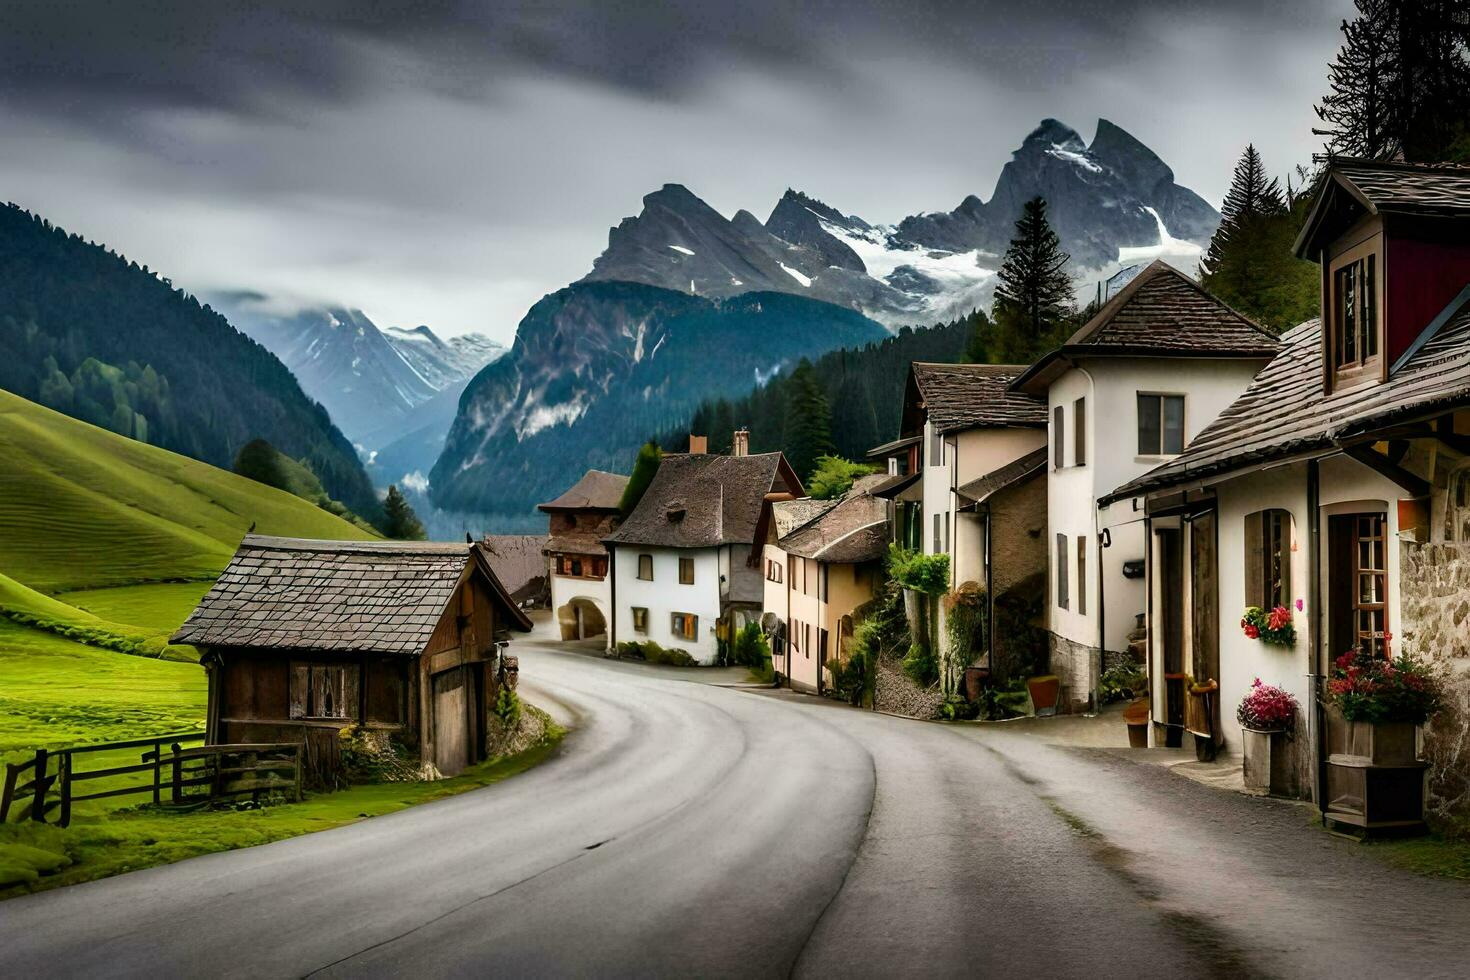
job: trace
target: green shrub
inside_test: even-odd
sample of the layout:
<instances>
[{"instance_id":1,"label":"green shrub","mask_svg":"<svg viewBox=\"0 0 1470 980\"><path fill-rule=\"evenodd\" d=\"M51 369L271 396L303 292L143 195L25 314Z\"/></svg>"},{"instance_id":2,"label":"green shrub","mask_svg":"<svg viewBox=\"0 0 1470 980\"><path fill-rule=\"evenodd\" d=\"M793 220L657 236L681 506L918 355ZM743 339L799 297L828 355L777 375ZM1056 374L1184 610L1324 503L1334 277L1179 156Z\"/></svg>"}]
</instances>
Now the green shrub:
<instances>
[{"instance_id":1,"label":"green shrub","mask_svg":"<svg viewBox=\"0 0 1470 980\"><path fill-rule=\"evenodd\" d=\"M926 647L920 644L912 644L902 662L902 669L909 678L921 687L930 687L938 678L938 665L932 652Z\"/></svg>"},{"instance_id":2,"label":"green shrub","mask_svg":"<svg viewBox=\"0 0 1470 980\"><path fill-rule=\"evenodd\" d=\"M501 684L494 708L494 713L497 718L506 729L513 729L518 726L521 718L521 703L517 693L505 684Z\"/></svg>"},{"instance_id":3,"label":"green shrub","mask_svg":"<svg viewBox=\"0 0 1470 980\"><path fill-rule=\"evenodd\" d=\"M626 641L617 645L618 657L641 659L648 663L684 667L698 666L698 661L685 651L675 648L664 648L652 641L635 642Z\"/></svg>"},{"instance_id":4,"label":"green shrub","mask_svg":"<svg viewBox=\"0 0 1470 980\"><path fill-rule=\"evenodd\" d=\"M980 703L973 703L960 696L951 696L939 705L936 713L939 718L950 721L975 719L979 714L981 709Z\"/></svg>"},{"instance_id":5,"label":"green shrub","mask_svg":"<svg viewBox=\"0 0 1470 980\"><path fill-rule=\"evenodd\" d=\"M949 556L945 554L928 555L890 544L886 567L891 578L903 588L917 591L932 596L942 595L947 591L949 584Z\"/></svg>"},{"instance_id":6,"label":"green shrub","mask_svg":"<svg viewBox=\"0 0 1470 980\"><path fill-rule=\"evenodd\" d=\"M1108 668L1100 677L1100 696L1103 703L1112 703L1142 696L1148 692L1147 677L1143 664L1135 661L1130 661Z\"/></svg>"},{"instance_id":7,"label":"green shrub","mask_svg":"<svg viewBox=\"0 0 1470 980\"><path fill-rule=\"evenodd\" d=\"M733 660L736 665L745 666L758 671L763 669L770 663L771 653L769 645L759 625L753 622L747 624L735 634L733 646Z\"/></svg>"},{"instance_id":8,"label":"green shrub","mask_svg":"<svg viewBox=\"0 0 1470 980\"><path fill-rule=\"evenodd\" d=\"M876 472L878 467L854 462L841 457L825 455L817 458L815 467L806 483L808 494L814 499L825 500L838 498L849 491L857 478Z\"/></svg>"}]
</instances>

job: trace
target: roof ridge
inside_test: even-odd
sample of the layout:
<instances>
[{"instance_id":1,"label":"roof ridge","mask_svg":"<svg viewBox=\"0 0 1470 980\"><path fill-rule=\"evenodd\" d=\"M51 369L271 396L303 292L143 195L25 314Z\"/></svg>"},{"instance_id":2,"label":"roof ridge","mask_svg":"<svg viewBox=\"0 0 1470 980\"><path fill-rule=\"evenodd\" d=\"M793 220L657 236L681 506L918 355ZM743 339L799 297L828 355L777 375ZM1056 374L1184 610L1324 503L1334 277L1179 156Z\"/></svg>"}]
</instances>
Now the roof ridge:
<instances>
[{"instance_id":1,"label":"roof ridge","mask_svg":"<svg viewBox=\"0 0 1470 980\"><path fill-rule=\"evenodd\" d=\"M873 520L868 523L844 533L826 544L814 553L813 560L820 560L821 556L836 546L854 535L880 525L887 525L886 517Z\"/></svg>"}]
</instances>

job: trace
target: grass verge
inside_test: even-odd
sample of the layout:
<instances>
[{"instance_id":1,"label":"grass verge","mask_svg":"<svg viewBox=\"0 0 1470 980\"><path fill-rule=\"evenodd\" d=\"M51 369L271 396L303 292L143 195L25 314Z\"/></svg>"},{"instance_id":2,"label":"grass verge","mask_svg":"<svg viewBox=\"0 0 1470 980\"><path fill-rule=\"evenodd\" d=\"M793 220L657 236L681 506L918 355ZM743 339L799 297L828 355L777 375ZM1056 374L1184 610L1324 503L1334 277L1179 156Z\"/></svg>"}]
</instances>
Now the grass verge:
<instances>
[{"instance_id":1,"label":"grass verge","mask_svg":"<svg viewBox=\"0 0 1470 980\"><path fill-rule=\"evenodd\" d=\"M1363 847L1374 857L1418 874L1470 882L1470 841L1447 839L1435 833L1424 837L1369 841Z\"/></svg>"},{"instance_id":2,"label":"grass verge","mask_svg":"<svg viewBox=\"0 0 1470 980\"><path fill-rule=\"evenodd\" d=\"M0 825L0 899L169 863L196 856L258 845L341 826L483 787L526 771L553 755L567 731L546 718L547 730L541 741L518 754L479 764L453 778L425 783L382 783L358 786L334 793L311 794L301 803L240 810L225 809L179 812L144 806L76 820L66 829L26 822Z\"/></svg>"}]
</instances>

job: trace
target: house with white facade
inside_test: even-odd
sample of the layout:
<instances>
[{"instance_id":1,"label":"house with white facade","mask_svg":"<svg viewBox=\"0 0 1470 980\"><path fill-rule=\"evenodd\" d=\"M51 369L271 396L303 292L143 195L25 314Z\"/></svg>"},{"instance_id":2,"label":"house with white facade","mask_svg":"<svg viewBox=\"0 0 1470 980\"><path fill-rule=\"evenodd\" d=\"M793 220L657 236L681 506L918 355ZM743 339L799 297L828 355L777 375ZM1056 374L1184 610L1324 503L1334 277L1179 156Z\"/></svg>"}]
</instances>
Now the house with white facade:
<instances>
[{"instance_id":1,"label":"house with white facade","mask_svg":"<svg viewBox=\"0 0 1470 980\"><path fill-rule=\"evenodd\" d=\"M799 479L781 453L727 456L698 454L666 454L640 502L617 529L605 538L613 569L611 644L651 642L687 653L702 665L718 662L721 643L746 624L760 619L764 590L757 543L757 528L767 500L805 496Z\"/></svg>"},{"instance_id":2,"label":"house with white facade","mask_svg":"<svg viewBox=\"0 0 1470 980\"><path fill-rule=\"evenodd\" d=\"M1144 511L1141 504L1126 499L1099 501L1122 484L1185 452L1199 433L1243 392L1254 376L1281 348L1276 336L1228 307L1188 276L1158 260L1140 272L1063 345L1043 356L1016 379L1012 390L1045 399L1048 419L1047 544L1049 558L1047 622L1051 645L1050 670L1060 678L1064 711L1094 707L1105 657L1127 658L1129 640L1146 608Z\"/></svg>"},{"instance_id":3,"label":"house with white facade","mask_svg":"<svg viewBox=\"0 0 1470 980\"><path fill-rule=\"evenodd\" d=\"M1244 734L1232 710L1256 678L1292 692L1302 706L1277 792L1316 800L1329 821L1365 829L1379 817L1364 812L1363 768L1342 764L1319 695L1334 658L1353 649L1387 657L1408 653L1442 667L1449 686L1448 704L1424 730L1430 812L1463 819L1470 815L1470 758L1463 751L1470 722L1470 169L1338 160L1332 163L1296 247L1298 255L1322 266L1322 316L1285 334L1285 347L1241 396L1175 458L1103 495L1104 504L1142 512L1149 557L1148 595L1153 737L1156 744L1179 744L1185 727L1190 682L1219 682L1213 735L1225 752L1239 755ZM1287 609L1296 636L1291 644L1271 644L1242 630L1241 615L1246 606ZM1388 814L1411 824L1418 814Z\"/></svg>"},{"instance_id":4,"label":"house with white facade","mask_svg":"<svg viewBox=\"0 0 1470 980\"><path fill-rule=\"evenodd\" d=\"M549 573L552 608L563 640L580 640L609 635L606 625L611 616L611 581L608 553L601 539L617 528L620 516L619 505L629 477L590 469L571 487L555 499L538 505L538 509L548 514L550 535L544 547Z\"/></svg>"},{"instance_id":5,"label":"house with white facade","mask_svg":"<svg viewBox=\"0 0 1470 980\"><path fill-rule=\"evenodd\" d=\"M772 664L782 684L803 692L819 694L832 683L834 669L847 659L860 609L874 598L883 580L889 533L886 502L871 495L871 488L890 480L885 473L860 478L843 497L824 501L806 498L772 502L761 559L765 578L762 625L772 644Z\"/></svg>"}]
</instances>

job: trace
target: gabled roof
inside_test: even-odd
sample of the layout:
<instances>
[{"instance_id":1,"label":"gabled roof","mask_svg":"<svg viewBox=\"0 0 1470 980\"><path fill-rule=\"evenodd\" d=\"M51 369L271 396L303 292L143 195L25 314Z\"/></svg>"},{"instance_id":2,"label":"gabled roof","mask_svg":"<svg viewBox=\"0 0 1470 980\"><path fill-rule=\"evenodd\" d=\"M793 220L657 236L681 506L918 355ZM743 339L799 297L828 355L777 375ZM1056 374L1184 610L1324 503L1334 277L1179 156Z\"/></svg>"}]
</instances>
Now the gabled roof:
<instances>
[{"instance_id":1,"label":"gabled roof","mask_svg":"<svg viewBox=\"0 0 1470 980\"><path fill-rule=\"evenodd\" d=\"M773 521L777 538L779 539L820 516L837 505L839 500L819 500L811 498L796 499L776 501L771 504Z\"/></svg>"},{"instance_id":2,"label":"gabled roof","mask_svg":"<svg viewBox=\"0 0 1470 980\"><path fill-rule=\"evenodd\" d=\"M1435 218L1470 218L1470 167L1453 164L1426 164L1372 161L1350 158L1336 158L1329 163L1311 211L1294 245L1297 257L1314 259L1324 243L1336 237L1352 221L1364 214L1396 214Z\"/></svg>"},{"instance_id":3,"label":"gabled roof","mask_svg":"<svg viewBox=\"0 0 1470 980\"><path fill-rule=\"evenodd\" d=\"M918 435L910 435L882 444L867 451L866 456L871 459L885 457L896 454L900 450L919 443L922 437Z\"/></svg>"},{"instance_id":4,"label":"gabled roof","mask_svg":"<svg viewBox=\"0 0 1470 980\"><path fill-rule=\"evenodd\" d=\"M886 552L888 540L886 504L856 487L820 515L779 540L778 545L788 553L827 563L855 563L880 559Z\"/></svg>"},{"instance_id":5,"label":"gabled roof","mask_svg":"<svg viewBox=\"0 0 1470 980\"><path fill-rule=\"evenodd\" d=\"M975 480L957 488L956 494L971 504L982 503L995 494L1007 488L1024 482L1044 472L1048 461L1048 447L1043 446L996 469Z\"/></svg>"},{"instance_id":6,"label":"gabled roof","mask_svg":"<svg viewBox=\"0 0 1470 980\"><path fill-rule=\"evenodd\" d=\"M913 362L905 402L903 427L906 432L916 430L920 422L917 412L923 411L940 432L987 427L1045 427L1047 408L1045 401L1010 389L1011 383L1026 369L1021 365L962 364Z\"/></svg>"},{"instance_id":7,"label":"gabled roof","mask_svg":"<svg viewBox=\"0 0 1470 980\"><path fill-rule=\"evenodd\" d=\"M589 469L573 486L551 501L537 505L539 509L545 512L577 510L617 511L628 480L627 476Z\"/></svg>"},{"instance_id":8,"label":"gabled roof","mask_svg":"<svg viewBox=\"0 0 1470 980\"><path fill-rule=\"evenodd\" d=\"M1321 324L1317 319L1303 324L1285 334L1286 349L1260 372L1245 392L1196 437L1183 454L1104 496L1101 503L1187 483L1281 459L1304 458L1336 450L1343 443L1388 425L1421 420L1470 403L1470 291L1465 292L1427 328L1408 355L1395 365L1387 382L1364 384L1323 394Z\"/></svg>"},{"instance_id":9,"label":"gabled roof","mask_svg":"<svg viewBox=\"0 0 1470 980\"><path fill-rule=\"evenodd\" d=\"M1107 357L1221 358L1271 358L1282 346L1275 334L1236 311L1204 289L1199 283L1161 260L1155 260L1126 285L1060 347L1043 356L1015 381L1012 389L1042 396L1049 385L1080 358Z\"/></svg>"},{"instance_id":10,"label":"gabled roof","mask_svg":"<svg viewBox=\"0 0 1470 980\"><path fill-rule=\"evenodd\" d=\"M510 597L517 603L534 598L545 589L548 569L544 553L550 539L545 535L486 535L481 542L485 558Z\"/></svg>"},{"instance_id":11,"label":"gabled roof","mask_svg":"<svg viewBox=\"0 0 1470 980\"><path fill-rule=\"evenodd\" d=\"M171 641L200 645L412 655L421 654L460 582L470 575L481 574L504 611L504 621L514 628L529 632L531 624L510 599L478 544L381 541L360 542L326 541L247 535L219 578Z\"/></svg>"},{"instance_id":12,"label":"gabled roof","mask_svg":"<svg viewBox=\"0 0 1470 980\"><path fill-rule=\"evenodd\" d=\"M799 480L780 452L737 457L701 454L666 454L639 504L618 529L603 540L614 545L646 545L682 548L712 547L732 543L753 543L767 493L786 491L798 496L803 493Z\"/></svg>"}]
</instances>

